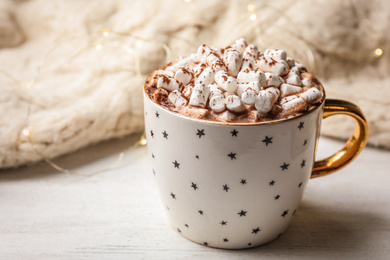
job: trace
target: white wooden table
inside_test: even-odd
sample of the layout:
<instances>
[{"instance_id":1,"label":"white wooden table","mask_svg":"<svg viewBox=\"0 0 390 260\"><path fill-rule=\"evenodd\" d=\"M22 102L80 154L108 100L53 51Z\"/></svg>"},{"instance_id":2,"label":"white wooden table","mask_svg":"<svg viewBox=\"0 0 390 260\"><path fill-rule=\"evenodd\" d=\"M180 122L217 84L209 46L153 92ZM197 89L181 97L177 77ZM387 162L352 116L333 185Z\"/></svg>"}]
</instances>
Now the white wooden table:
<instances>
[{"instance_id":1,"label":"white wooden table","mask_svg":"<svg viewBox=\"0 0 390 260\"><path fill-rule=\"evenodd\" d=\"M366 148L354 162L336 174L311 180L308 185L301 206L286 233L277 240L261 247L245 250L223 250L208 248L188 241L172 230L167 223L150 168L148 167L145 147L137 147L127 152L119 167L113 170L88 177L57 172L45 163L13 170L0 170L0 259L197 259L390 259L390 151ZM126 139L107 142L64 157L55 161L62 166L85 173L104 168L116 160L119 152L138 138L133 136ZM322 138L319 149L319 158L330 154L341 146L341 142Z\"/></svg>"}]
</instances>

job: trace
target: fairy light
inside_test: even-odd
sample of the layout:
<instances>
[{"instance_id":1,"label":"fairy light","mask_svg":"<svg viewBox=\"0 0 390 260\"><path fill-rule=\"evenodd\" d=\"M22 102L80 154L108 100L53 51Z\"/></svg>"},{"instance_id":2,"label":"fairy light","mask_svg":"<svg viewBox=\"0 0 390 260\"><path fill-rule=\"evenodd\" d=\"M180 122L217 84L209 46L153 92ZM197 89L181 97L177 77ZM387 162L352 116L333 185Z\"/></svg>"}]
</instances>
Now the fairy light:
<instances>
[{"instance_id":1,"label":"fairy light","mask_svg":"<svg viewBox=\"0 0 390 260\"><path fill-rule=\"evenodd\" d=\"M137 48L141 48L143 45L143 40L137 40L135 41L135 45Z\"/></svg>"},{"instance_id":2,"label":"fairy light","mask_svg":"<svg viewBox=\"0 0 390 260\"><path fill-rule=\"evenodd\" d=\"M32 80L30 81L29 81L22 85L27 89L30 90L32 88L33 84L33 80Z\"/></svg>"},{"instance_id":3,"label":"fairy light","mask_svg":"<svg viewBox=\"0 0 390 260\"><path fill-rule=\"evenodd\" d=\"M24 128L22 132L23 132L23 135L28 137L30 134L30 132L28 128Z\"/></svg>"},{"instance_id":4,"label":"fairy light","mask_svg":"<svg viewBox=\"0 0 390 260\"><path fill-rule=\"evenodd\" d=\"M374 53L376 57L379 57L383 55L383 50L380 48L376 48L378 49L375 49Z\"/></svg>"},{"instance_id":5,"label":"fairy light","mask_svg":"<svg viewBox=\"0 0 390 260\"><path fill-rule=\"evenodd\" d=\"M102 43L101 43L97 43L96 46L96 50L100 51L101 49L102 51L103 45Z\"/></svg>"},{"instance_id":6,"label":"fairy light","mask_svg":"<svg viewBox=\"0 0 390 260\"><path fill-rule=\"evenodd\" d=\"M139 141L139 144L145 146L147 144L147 140L143 135Z\"/></svg>"},{"instance_id":7,"label":"fairy light","mask_svg":"<svg viewBox=\"0 0 390 260\"><path fill-rule=\"evenodd\" d=\"M190 0L184 0L186 3L190 3L192 1Z\"/></svg>"},{"instance_id":8,"label":"fairy light","mask_svg":"<svg viewBox=\"0 0 390 260\"><path fill-rule=\"evenodd\" d=\"M250 15L249 18L252 22L253 21L257 19L257 15L253 13L253 14Z\"/></svg>"},{"instance_id":9,"label":"fairy light","mask_svg":"<svg viewBox=\"0 0 390 260\"><path fill-rule=\"evenodd\" d=\"M256 4L254 3L250 3L249 5L248 3L247 10L251 12L255 10L256 6Z\"/></svg>"},{"instance_id":10,"label":"fairy light","mask_svg":"<svg viewBox=\"0 0 390 260\"><path fill-rule=\"evenodd\" d=\"M101 33L104 37L108 37L110 33L110 30L108 29L103 29L102 28Z\"/></svg>"}]
</instances>

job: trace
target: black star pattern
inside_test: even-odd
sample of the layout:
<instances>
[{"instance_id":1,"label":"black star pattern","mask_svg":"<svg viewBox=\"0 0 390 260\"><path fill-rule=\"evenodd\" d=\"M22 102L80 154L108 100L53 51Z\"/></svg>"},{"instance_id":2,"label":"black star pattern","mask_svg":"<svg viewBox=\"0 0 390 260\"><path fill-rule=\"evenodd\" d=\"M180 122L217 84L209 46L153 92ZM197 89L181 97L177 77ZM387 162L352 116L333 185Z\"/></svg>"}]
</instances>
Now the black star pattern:
<instances>
[{"instance_id":1,"label":"black star pattern","mask_svg":"<svg viewBox=\"0 0 390 260\"><path fill-rule=\"evenodd\" d=\"M304 122L300 122L299 126L297 127L300 131L303 127L304 129Z\"/></svg>"},{"instance_id":2,"label":"black star pattern","mask_svg":"<svg viewBox=\"0 0 390 260\"><path fill-rule=\"evenodd\" d=\"M175 194L171 192L171 194L170 194L173 199L176 199L176 195Z\"/></svg>"},{"instance_id":3,"label":"black star pattern","mask_svg":"<svg viewBox=\"0 0 390 260\"><path fill-rule=\"evenodd\" d=\"M180 234L181 232L181 231L178 227L177 230Z\"/></svg>"},{"instance_id":4,"label":"black star pattern","mask_svg":"<svg viewBox=\"0 0 390 260\"><path fill-rule=\"evenodd\" d=\"M224 186L223 184L223 191L224 189L227 193L229 189L230 189L227 185L226 183Z\"/></svg>"},{"instance_id":5,"label":"black star pattern","mask_svg":"<svg viewBox=\"0 0 390 260\"><path fill-rule=\"evenodd\" d=\"M203 215L205 213L201 210L198 211L200 215Z\"/></svg>"},{"instance_id":6,"label":"black star pattern","mask_svg":"<svg viewBox=\"0 0 390 260\"><path fill-rule=\"evenodd\" d=\"M277 200L281 197L280 196L279 193L278 195L274 197L276 201Z\"/></svg>"},{"instance_id":7,"label":"black star pattern","mask_svg":"<svg viewBox=\"0 0 390 260\"><path fill-rule=\"evenodd\" d=\"M253 243L248 243L248 246L251 246L252 244Z\"/></svg>"},{"instance_id":8,"label":"black star pattern","mask_svg":"<svg viewBox=\"0 0 390 260\"><path fill-rule=\"evenodd\" d=\"M168 139L168 135L166 131L162 132L164 138Z\"/></svg>"},{"instance_id":9,"label":"black star pattern","mask_svg":"<svg viewBox=\"0 0 390 260\"><path fill-rule=\"evenodd\" d=\"M191 187L195 190L197 190L198 189L197 184L196 185L193 181Z\"/></svg>"},{"instance_id":10,"label":"black star pattern","mask_svg":"<svg viewBox=\"0 0 390 260\"><path fill-rule=\"evenodd\" d=\"M289 210L285 210L281 216L284 217L287 215Z\"/></svg>"},{"instance_id":11,"label":"black star pattern","mask_svg":"<svg viewBox=\"0 0 390 260\"><path fill-rule=\"evenodd\" d=\"M256 234L261 231L259 227L258 227L254 229L252 229L252 234ZM248 245L249 245L249 244L248 243Z\"/></svg>"},{"instance_id":12,"label":"black star pattern","mask_svg":"<svg viewBox=\"0 0 390 260\"><path fill-rule=\"evenodd\" d=\"M158 114L157 110L155 114L158 119L159 117L159 112Z\"/></svg>"},{"instance_id":13,"label":"black star pattern","mask_svg":"<svg viewBox=\"0 0 390 260\"><path fill-rule=\"evenodd\" d=\"M240 217L245 216L246 216L247 211L242 210L236 214L240 215Z\"/></svg>"},{"instance_id":14,"label":"black star pattern","mask_svg":"<svg viewBox=\"0 0 390 260\"><path fill-rule=\"evenodd\" d=\"M170 209L167 205L167 208L166 206L167 210L171 210Z\"/></svg>"},{"instance_id":15,"label":"black star pattern","mask_svg":"<svg viewBox=\"0 0 390 260\"><path fill-rule=\"evenodd\" d=\"M198 155L194 156L197 158L195 159L199 159L199 156Z\"/></svg>"},{"instance_id":16,"label":"black star pattern","mask_svg":"<svg viewBox=\"0 0 390 260\"><path fill-rule=\"evenodd\" d=\"M225 239L224 237L223 242L229 242L229 241L226 237Z\"/></svg>"},{"instance_id":17,"label":"black star pattern","mask_svg":"<svg viewBox=\"0 0 390 260\"><path fill-rule=\"evenodd\" d=\"M146 111L145 113L146 117L148 114Z\"/></svg>"},{"instance_id":18,"label":"black star pattern","mask_svg":"<svg viewBox=\"0 0 390 260\"><path fill-rule=\"evenodd\" d=\"M187 224L185 224L185 227L189 228L189 225Z\"/></svg>"},{"instance_id":19,"label":"black star pattern","mask_svg":"<svg viewBox=\"0 0 390 260\"><path fill-rule=\"evenodd\" d=\"M152 169L154 175L155 175L155 171L156 170Z\"/></svg>"},{"instance_id":20,"label":"black star pattern","mask_svg":"<svg viewBox=\"0 0 390 260\"><path fill-rule=\"evenodd\" d=\"M155 156L152 152L152 158L155 158Z\"/></svg>"},{"instance_id":21,"label":"black star pattern","mask_svg":"<svg viewBox=\"0 0 390 260\"><path fill-rule=\"evenodd\" d=\"M296 213L296 210L294 210L292 214L294 217Z\"/></svg>"},{"instance_id":22,"label":"black star pattern","mask_svg":"<svg viewBox=\"0 0 390 260\"><path fill-rule=\"evenodd\" d=\"M233 138L234 136L237 137L238 131L237 132L235 128L234 130L230 132L232 135Z\"/></svg>"},{"instance_id":23,"label":"black star pattern","mask_svg":"<svg viewBox=\"0 0 390 260\"><path fill-rule=\"evenodd\" d=\"M305 139L303 144L305 147L308 142L308 139Z\"/></svg>"},{"instance_id":24,"label":"black star pattern","mask_svg":"<svg viewBox=\"0 0 390 260\"><path fill-rule=\"evenodd\" d=\"M268 146L268 144L273 143L272 141L273 137L270 137L266 136L264 140L261 141L263 142L267 145L266 146Z\"/></svg>"},{"instance_id":25,"label":"black star pattern","mask_svg":"<svg viewBox=\"0 0 390 260\"><path fill-rule=\"evenodd\" d=\"M275 184L275 181L273 180L269 182L269 185L272 186Z\"/></svg>"},{"instance_id":26,"label":"black star pattern","mask_svg":"<svg viewBox=\"0 0 390 260\"><path fill-rule=\"evenodd\" d=\"M305 167L305 164L306 160L302 160L301 167L301 168Z\"/></svg>"},{"instance_id":27,"label":"black star pattern","mask_svg":"<svg viewBox=\"0 0 390 260\"><path fill-rule=\"evenodd\" d=\"M236 153L232 153L232 152L229 154L227 155L232 159L230 160L236 159Z\"/></svg>"},{"instance_id":28,"label":"black star pattern","mask_svg":"<svg viewBox=\"0 0 390 260\"><path fill-rule=\"evenodd\" d=\"M282 171L287 170L289 165L290 164L285 163L279 167L283 168L282 169Z\"/></svg>"},{"instance_id":29,"label":"black star pattern","mask_svg":"<svg viewBox=\"0 0 390 260\"><path fill-rule=\"evenodd\" d=\"M302 186L302 182L300 183L299 183L298 187L300 188Z\"/></svg>"},{"instance_id":30,"label":"black star pattern","mask_svg":"<svg viewBox=\"0 0 390 260\"><path fill-rule=\"evenodd\" d=\"M195 134L199 136L199 138L200 138L205 135L204 130L204 129L201 130L197 129L197 134Z\"/></svg>"},{"instance_id":31,"label":"black star pattern","mask_svg":"<svg viewBox=\"0 0 390 260\"><path fill-rule=\"evenodd\" d=\"M247 184L245 179L241 179L241 182L239 182L243 185Z\"/></svg>"},{"instance_id":32,"label":"black star pattern","mask_svg":"<svg viewBox=\"0 0 390 260\"><path fill-rule=\"evenodd\" d=\"M174 167L180 169L179 166L180 166L180 162L179 164L176 160L173 162L172 162L174 165Z\"/></svg>"},{"instance_id":33,"label":"black star pattern","mask_svg":"<svg viewBox=\"0 0 390 260\"><path fill-rule=\"evenodd\" d=\"M154 138L154 134L152 130L150 132L152 138Z\"/></svg>"},{"instance_id":34,"label":"black star pattern","mask_svg":"<svg viewBox=\"0 0 390 260\"><path fill-rule=\"evenodd\" d=\"M223 226L223 225L227 225L228 222L227 222L223 220L219 223Z\"/></svg>"},{"instance_id":35,"label":"black star pattern","mask_svg":"<svg viewBox=\"0 0 390 260\"><path fill-rule=\"evenodd\" d=\"M203 242L203 245L208 246L208 243L207 242Z\"/></svg>"}]
</instances>

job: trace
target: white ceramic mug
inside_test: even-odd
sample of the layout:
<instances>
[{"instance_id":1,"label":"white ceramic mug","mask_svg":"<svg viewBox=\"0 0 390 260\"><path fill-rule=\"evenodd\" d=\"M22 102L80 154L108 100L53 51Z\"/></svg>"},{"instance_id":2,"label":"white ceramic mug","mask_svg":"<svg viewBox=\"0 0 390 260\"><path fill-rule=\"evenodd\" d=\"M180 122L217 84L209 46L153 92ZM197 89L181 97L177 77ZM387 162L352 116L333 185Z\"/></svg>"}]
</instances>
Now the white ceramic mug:
<instances>
[{"instance_id":1,"label":"white ceramic mug","mask_svg":"<svg viewBox=\"0 0 390 260\"><path fill-rule=\"evenodd\" d=\"M302 115L293 118L269 122L245 124L233 123L224 123L193 119L171 112L155 103L144 92L145 125L150 164L172 227L184 237L194 242L211 247L231 249L240 249L258 246L275 239L286 230L300 203L306 184L310 178L325 175L341 168L357 156L366 143L368 135L368 126L364 117L359 108L349 102L323 99L320 106ZM344 148L329 158L319 161L315 161L316 150L322 118L336 114L344 114L354 117L358 123L353 135Z\"/></svg>"}]
</instances>

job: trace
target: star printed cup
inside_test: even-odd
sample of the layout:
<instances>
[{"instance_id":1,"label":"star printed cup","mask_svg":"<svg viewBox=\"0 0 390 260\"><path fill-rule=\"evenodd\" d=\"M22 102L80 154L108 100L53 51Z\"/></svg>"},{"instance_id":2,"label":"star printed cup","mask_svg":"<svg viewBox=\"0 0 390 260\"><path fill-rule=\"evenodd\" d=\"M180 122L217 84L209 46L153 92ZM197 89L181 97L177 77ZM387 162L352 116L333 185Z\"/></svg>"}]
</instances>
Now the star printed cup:
<instances>
[{"instance_id":1,"label":"star printed cup","mask_svg":"<svg viewBox=\"0 0 390 260\"><path fill-rule=\"evenodd\" d=\"M275 121L256 123L225 123L193 119L170 111L155 103L144 92L145 125L150 164L171 226L182 236L196 243L210 247L230 249L241 249L259 246L277 238L285 231L297 211L305 188L310 178L321 176L334 172L353 160L364 147L368 136L368 126L363 114L357 106L345 101L323 99L318 107L299 116ZM354 133L342 149L326 159L315 161L315 157L322 119L337 114L352 116L357 122Z\"/></svg>"}]
</instances>

